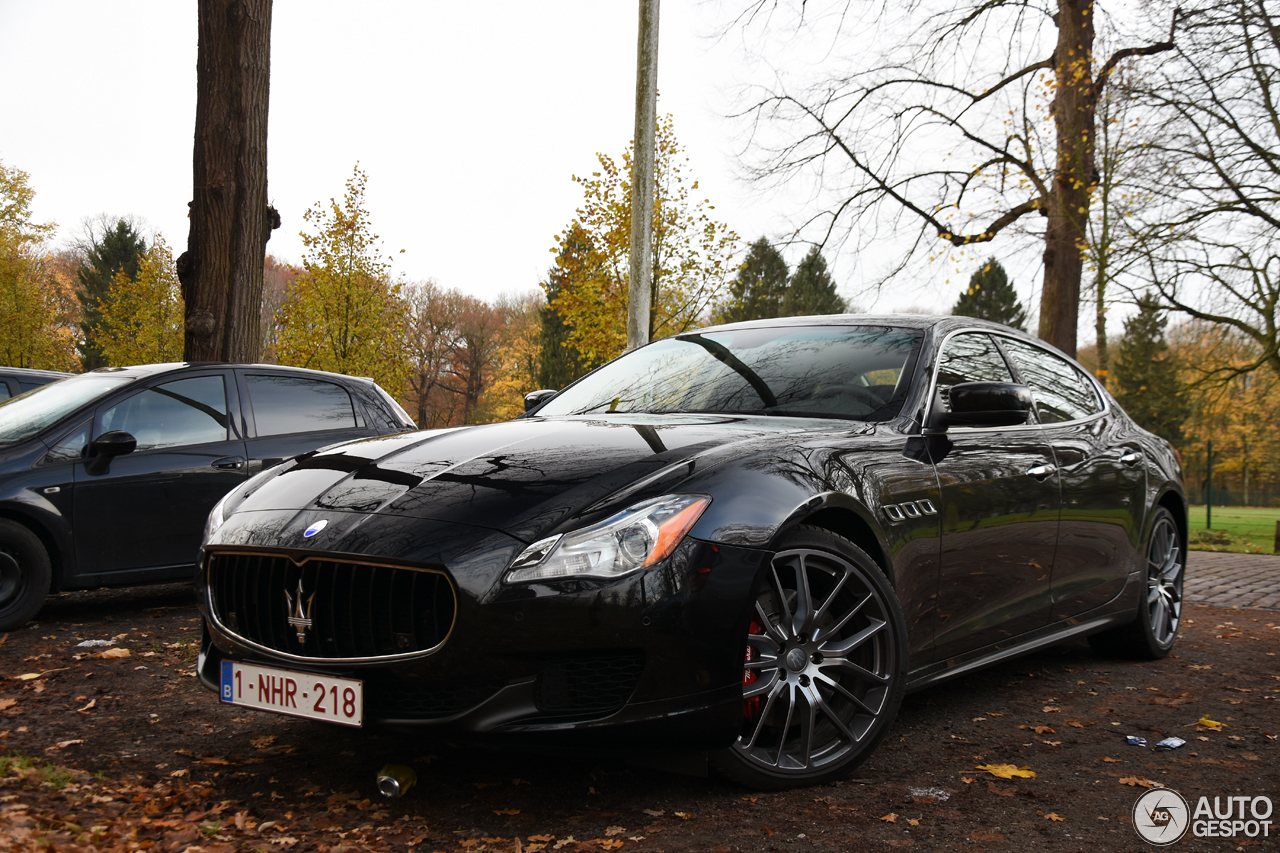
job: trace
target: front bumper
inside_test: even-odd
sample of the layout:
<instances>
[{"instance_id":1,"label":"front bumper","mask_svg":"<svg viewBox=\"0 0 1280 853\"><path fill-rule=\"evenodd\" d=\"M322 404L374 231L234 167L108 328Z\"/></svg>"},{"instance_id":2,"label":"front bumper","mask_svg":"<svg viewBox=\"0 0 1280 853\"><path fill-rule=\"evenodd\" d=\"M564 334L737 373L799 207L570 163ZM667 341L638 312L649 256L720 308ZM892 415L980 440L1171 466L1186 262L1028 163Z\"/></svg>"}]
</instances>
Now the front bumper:
<instances>
[{"instance_id":1,"label":"front bumper","mask_svg":"<svg viewBox=\"0 0 1280 853\"><path fill-rule=\"evenodd\" d=\"M743 653L751 594L768 552L686 540L670 558L646 571L613 581L564 580L553 583L504 585L500 578L521 542L484 530L468 547L406 553L361 553L361 558L435 567L449 575L456 594L456 617L448 640L433 650L392 660L308 660L250 643L214 616L215 604L206 582L208 559L202 561L199 595L206 625L197 669L203 684L216 691L222 659L363 680L365 687L365 717L372 725L428 727L495 736L608 743L620 740L707 749L730 745L739 734L742 717L741 685ZM434 523L414 521L415 532L425 536ZM233 550L241 544L233 538L209 548ZM362 542L391 542L365 530ZM312 552L284 549L295 560ZM448 525L447 533L457 537L458 525ZM325 550L327 557L352 556Z\"/></svg>"}]
</instances>

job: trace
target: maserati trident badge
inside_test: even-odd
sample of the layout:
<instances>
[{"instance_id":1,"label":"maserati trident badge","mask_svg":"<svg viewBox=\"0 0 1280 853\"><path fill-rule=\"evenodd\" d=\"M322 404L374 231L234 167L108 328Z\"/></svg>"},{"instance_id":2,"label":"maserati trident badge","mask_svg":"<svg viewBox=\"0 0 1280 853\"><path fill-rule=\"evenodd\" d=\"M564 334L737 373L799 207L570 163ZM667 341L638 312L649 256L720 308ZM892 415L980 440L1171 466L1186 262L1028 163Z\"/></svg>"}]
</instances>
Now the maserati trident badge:
<instances>
[{"instance_id":1,"label":"maserati trident badge","mask_svg":"<svg viewBox=\"0 0 1280 853\"><path fill-rule=\"evenodd\" d=\"M315 592L305 599L305 611L304 607L304 593L301 579L298 580L296 599L285 590L288 624L296 630L296 635L300 644L305 645L307 629L312 625L311 613Z\"/></svg>"}]
</instances>

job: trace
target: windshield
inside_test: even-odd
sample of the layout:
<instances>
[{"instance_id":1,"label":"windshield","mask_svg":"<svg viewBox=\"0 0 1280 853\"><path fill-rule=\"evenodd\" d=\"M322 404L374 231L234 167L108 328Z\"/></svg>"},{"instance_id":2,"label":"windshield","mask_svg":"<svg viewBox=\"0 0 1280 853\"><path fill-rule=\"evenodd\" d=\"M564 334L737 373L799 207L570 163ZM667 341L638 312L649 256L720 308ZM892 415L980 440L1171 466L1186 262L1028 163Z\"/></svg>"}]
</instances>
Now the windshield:
<instances>
[{"instance_id":1,"label":"windshield","mask_svg":"<svg viewBox=\"0 0 1280 853\"><path fill-rule=\"evenodd\" d=\"M537 416L607 413L718 413L854 419L868 421L886 420L897 414L906 392L904 373L923 335L915 330L869 326L799 326L758 328L682 335L645 346L610 363L568 388L537 411Z\"/></svg>"},{"instance_id":2,"label":"windshield","mask_svg":"<svg viewBox=\"0 0 1280 853\"><path fill-rule=\"evenodd\" d=\"M86 404L106 395L133 379L93 375L81 375L39 387L0 404L0 447L18 443L36 435Z\"/></svg>"}]
</instances>

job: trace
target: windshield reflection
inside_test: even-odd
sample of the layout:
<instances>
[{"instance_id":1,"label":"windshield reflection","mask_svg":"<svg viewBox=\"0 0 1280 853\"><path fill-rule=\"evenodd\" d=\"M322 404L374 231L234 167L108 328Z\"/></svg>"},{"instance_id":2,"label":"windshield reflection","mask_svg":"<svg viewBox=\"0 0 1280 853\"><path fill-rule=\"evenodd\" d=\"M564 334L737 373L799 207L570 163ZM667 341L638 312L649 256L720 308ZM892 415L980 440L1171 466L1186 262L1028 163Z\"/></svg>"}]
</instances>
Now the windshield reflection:
<instances>
[{"instance_id":1,"label":"windshield reflection","mask_svg":"<svg viewBox=\"0 0 1280 853\"><path fill-rule=\"evenodd\" d=\"M915 330L873 326L798 326L758 328L682 335L645 346L605 366L569 388L538 411L537 416L624 413L702 413L837 418L871 421L887 420L898 413L906 393L905 370L923 335Z\"/></svg>"},{"instance_id":2,"label":"windshield reflection","mask_svg":"<svg viewBox=\"0 0 1280 853\"><path fill-rule=\"evenodd\" d=\"M80 375L41 386L0 404L0 446L12 445L36 435L92 401L105 396L134 379L123 377Z\"/></svg>"}]
</instances>

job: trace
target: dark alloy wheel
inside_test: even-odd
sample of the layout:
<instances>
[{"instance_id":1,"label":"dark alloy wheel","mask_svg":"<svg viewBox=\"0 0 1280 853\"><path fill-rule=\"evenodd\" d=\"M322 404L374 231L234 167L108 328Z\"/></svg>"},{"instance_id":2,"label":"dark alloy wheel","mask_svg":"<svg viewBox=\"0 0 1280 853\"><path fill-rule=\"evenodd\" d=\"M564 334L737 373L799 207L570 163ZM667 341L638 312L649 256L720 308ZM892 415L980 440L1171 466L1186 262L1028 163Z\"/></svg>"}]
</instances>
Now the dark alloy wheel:
<instances>
[{"instance_id":1,"label":"dark alloy wheel","mask_svg":"<svg viewBox=\"0 0 1280 853\"><path fill-rule=\"evenodd\" d=\"M875 561L847 540L822 529L801 527L782 543L757 590L745 644L743 727L735 745L713 756L714 767L725 776L756 789L777 789L819 783L843 776L871 752L890 726L901 702L905 685L907 643L903 617L895 594Z\"/></svg>"},{"instance_id":2,"label":"dark alloy wheel","mask_svg":"<svg viewBox=\"0 0 1280 853\"><path fill-rule=\"evenodd\" d=\"M51 569L47 552L37 536L24 526L14 521L0 520L0 631L14 630L23 626L39 611L47 596L50 587Z\"/></svg>"},{"instance_id":3,"label":"dark alloy wheel","mask_svg":"<svg viewBox=\"0 0 1280 853\"><path fill-rule=\"evenodd\" d=\"M1143 659L1161 659L1169 653L1175 643L1181 615L1186 557L1181 535L1171 512L1163 507L1156 507L1146 549L1146 585L1135 619L1129 624L1089 637L1091 644L1099 652Z\"/></svg>"}]
</instances>

